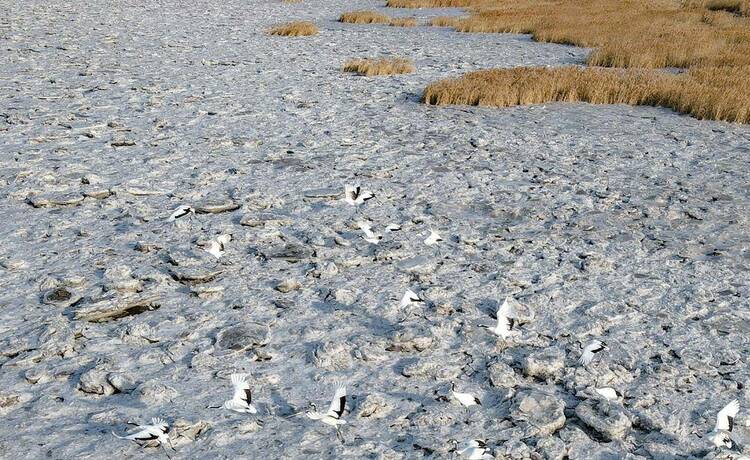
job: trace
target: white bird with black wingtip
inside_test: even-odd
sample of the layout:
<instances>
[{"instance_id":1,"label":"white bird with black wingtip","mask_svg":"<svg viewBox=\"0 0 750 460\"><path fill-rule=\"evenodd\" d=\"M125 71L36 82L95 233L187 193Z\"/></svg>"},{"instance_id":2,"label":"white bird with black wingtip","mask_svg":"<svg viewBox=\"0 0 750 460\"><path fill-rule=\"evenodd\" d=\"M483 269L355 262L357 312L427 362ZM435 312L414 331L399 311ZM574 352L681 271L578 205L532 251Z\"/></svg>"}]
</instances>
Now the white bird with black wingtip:
<instances>
[{"instance_id":1,"label":"white bird with black wingtip","mask_svg":"<svg viewBox=\"0 0 750 460\"><path fill-rule=\"evenodd\" d=\"M364 190L358 185L350 185L346 184L345 187L345 196L344 200L349 204L355 206L363 204L367 201L375 197L375 194L372 192Z\"/></svg>"},{"instance_id":2,"label":"white bird with black wingtip","mask_svg":"<svg viewBox=\"0 0 750 460\"><path fill-rule=\"evenodd\" d=\"M456 440L452 439L448 441L453 445L453 449L461 456L469 460L487 460L496 458L490 453L489 447L487 449L486 440L474 439L466 441L460 449L458 449L458 444Z\"/></svg>"},{"instance_id":3,"label":"white bird with black wingtip","mask_svg":"<svg viewBox=\"0 0 750 460\"><path fill-rule=\"evenodd\" d=\"M245 413L256 414L257 410L252 403L252 396L249 382L247 380L248 374L231 374L230 379L233 386L233 395L232 399L226 400L222 407L226 409L240 413Z\"/></svg>"},{"instance_id":4,"label":"white bird with black wingtip","mask_svg":"<svg viewBox=\"0 0 750 460\"><path fill-rule=\"evenodd\" d=\"M123 436L117 435L113 430L112 434L119 439L125 439L133 441L141 445L146 445L154 443L166 449L165 446L169 445L173 449L169 436L170 429L168 423L164 420L160 418L152 418L150 425L138 425L138 431L131 434Z\"/></svg>"},{"instance_id":5,"label":"white bird with black wingtip","mask_svg":"<svg viewBox=\"0 0 750 460\"><path fill-rule=\"evenodd\" d=\"M494 328L484 325L480 326L486 328L496 335L504 339L507 339L512 336L519 335L518 331L513 328L516 326L516 320L518 313L515 304L515 300L507 296L502 304L498 309L496 314L498 323Z\"/></svg>"},{"instance_id":6,"label":"white bird with black wingtip","mask_svg":"<svg viewBox=\"0 0 750 460\"><path fill-rule=\"evenodd\" d=\"M218 259L222 257L225 253L226 247L232 238L230 234L222 234L217 237L216 240L212 240L209 242L209 246L206 251Z\"/></svg>"},{"instance_id":7,"label":"white bird with black wingtip","mask_svg":"<svg viewBox=\"0 0 750 460\"><path fill-rule=\"evenodd\" d=\"M455 391L455 383L451 382L451 397L455 399L462 405L467 408L476 405L481 405L480 400L475 396L469 393L464 393Z\"/></svg>"},{"instance_id":8,"label":"white bird with black wingtip","mask_svg":"<svg viewBox=\"0 0 750 460\"><path fill-rule=\"evenodd\" d=\"M581 355L577 363L584 365L588 365L593 359L595 355L605 350L607 347L606 343L599 340L593 340L584 347Z\"/></svg>"},{"instance_id":9,"label":"white bird with black wingtip","mask_svg":"<svg viewBox=\"0 0 750 460\"><path fill-rule=\"evenodd\" d=\"M400 303L400 307L404 308L415 303L423 303L424 299L420 297L420 296L410 289L407 290L401 299Z\"/></svg>"},{"instance_id":10,"label":"white bird with black wingtip","mask_svg":"<svg viewBox=\"0 0 750 460\"><path fill-rule=\"evenodd\" d=\"M733 444L731 435L734 425L734 420L739 410L739 402L736 400L732 400L717 414L716 423L713 431L709 434L709 438L716 447L722 447L731 448Z\"/></svg>"},{"instance_id":11,"label":"white bird with black wingtip","mask_svg":"<svg viewBox=\"0 0 750 460\"><path fill-rule=\"evenodd\" d=\"M378 244L383 238L382 234L374 232L370 223L365 221L357 222L357 224L360 230L365 234L363 238L366 241L371 244Z\"/></svg>"},{"instance_id":12,"label":"white bird with black wingtip","mask_svg":"<svg viewBox=\"0 0 750 460\"><path fill-rule=\"evenodd\" d=\"M311 410L308 411L304 414L310 419L320 421L325 424L332 426L336 428L337 437L343 442L343 438L340 431L340 425L343 425L347 423L342 417L346 406L346 398L347 394L345 385L341 384L336 386L335 393L329 407L328 411L324 413L318 412L316 405L314 403L310 403Z\"/></svg>"},{"instance_id":13,"label":"white bird with black wingtip","mask_svg":"<svg viewBox=\"0 0 750 460\"><path fill-rule=\"evenodd\" d=\"M435 231L431 229L430 228L430 233L428 237L424 240L424 243L428 246L432 246L437 244L438 243L443 241L443 238Z\"/></svg>"},{"instance_id":14,"label":"white bird with black wingtip","mask_svg":"<svg viewBox=\"0 0 750 460\"><path fill-rule=\"evenodd\" d=\"M171 223L179 219L187 216L191 214L195 214L195 209L190 206L186 205L179 205L173 212L168 219Z\"/></svg>"}]
</instances>

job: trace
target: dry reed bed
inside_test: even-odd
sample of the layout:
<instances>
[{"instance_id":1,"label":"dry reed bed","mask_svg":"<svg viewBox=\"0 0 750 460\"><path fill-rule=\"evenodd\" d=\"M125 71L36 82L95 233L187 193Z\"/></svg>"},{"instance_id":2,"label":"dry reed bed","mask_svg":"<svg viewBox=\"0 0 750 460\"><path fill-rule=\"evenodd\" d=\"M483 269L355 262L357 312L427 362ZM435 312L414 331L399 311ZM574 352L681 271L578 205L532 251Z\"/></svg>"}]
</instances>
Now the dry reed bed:
<instances>
[{"instance_id":1,"label":"dry reed bed","mask_svg":"<svg viewBox=\"0 0 750 460\"><path fill-rule=\"evenodd\" d=\"M300 36L308 36L315 35L319 33L317 26L314 23L306 21L297 21L276 26L268 30L268 33L272 35L297 37Z\"/></svg>"},{"instance_id":2,"label":"dry reed bed","mask_svg":"<svg viewBox=\"0 0 750 460\"><path fill-rule=\"evenodd\" d=\"M557 91L539 92L544 87L556 88L562 75L579 90L584 84L608 88L616 84L624 84L613 101L665 106L697 117L747 123L750 100L750 18L723 11L730 4L746 5L748 1L714 0L682 3L676 0L530 0L390 0L388 4L427 7L468 3L470 16L463 18L436 18L431 24L453 27L460 32L530 33L536 41L559 43L594 48L587 61L588 65L634 69L684 68L690 70L682 75L666 74L646 77L641 71L611 74L588 70L584 74L547 72L534 74L534 84L513 87L513 91L531 91L528 96L517 97L519 101L533 100L539 102L560 100ZM436 103L467 99L465 85L486 81L487 74L481 73L479 78L468 77L461 85L432 85L427 100ZM647 86L655 88L656 96L644 98L631 80L648 79ZM486 83L479 88L493 92L482 101L504 101ZM509 70L522 80L530 77L529 69ZM461 90L462 96L456 97L451 92L437 98L436 92L440 89L455 91ZM510 89L503 79L490 79L506 91ZM550 99L541 98L537 94L548 94Z\"/></svg>"},{"instance_id":3,"label":"dry reed bed","mask_svg":"<svg viewBox=\"0 0 750 460\"><path fill-rule=\"evenodd\" d=\"M711 84L712 76L703 74L703 69L692 70L683 75L674 76L650 69L627 71L615 69L568 67L547 69L547 68L521 68L488 70L469 73L460 78L439 81L428 86L423 95L424 102L432 105L454 104L504 107L552 102L584 102L598 104L616 104L645 105L670 108L682 113L686 113L700 119L722 120L735 122L750 123L750 97L746 91L726 91ZM727 78L738 78L740 75L728 75Z\"/></svg>"},{"instance_id":4,"label":"dry reed bed","mask_svg":"<svg viewBox=\"0 0 750 460\"><path fill-rule=\"evenodd\" d=\"M415 67L410 60L398 58L392 59L382 58L384 59L372 59L366 58L364 59L355 59L347 61L343 67L343 71L355 73L366 76L376 76L411 73L415 71Z\"/></svg>"},{"instance_id":5,"label":"dry reed bed","mask_svg":"<svg viewBox=\"0 0 750 460\"><path fill-rule=\"evenodd\" d=\"M339 19L340 22L358 24L387 24L392 26L405 27L412 27L417 25L416 19L412 18L391 18L391 17L374 11L366 10L361 10L342 14Z\"/></svg>"}]
</instances>

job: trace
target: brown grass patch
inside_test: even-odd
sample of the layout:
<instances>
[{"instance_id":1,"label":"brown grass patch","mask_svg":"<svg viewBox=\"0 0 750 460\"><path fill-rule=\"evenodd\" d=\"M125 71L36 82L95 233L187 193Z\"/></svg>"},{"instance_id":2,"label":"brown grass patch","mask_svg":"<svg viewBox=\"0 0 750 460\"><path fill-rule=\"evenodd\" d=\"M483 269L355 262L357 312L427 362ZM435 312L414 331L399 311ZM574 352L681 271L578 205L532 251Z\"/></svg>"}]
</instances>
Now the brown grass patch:
<instances>
[{"instance_id":1,"label":"brown grass patch","mask_svg":"<svg viewBox=\"0 0 750 460\"><path fill-rule=\"evenodd\" d=\"M276 26L268 30L268 33L272 35L287 36L297 37L298 36L308 36L315 35L319 33L317 26L314 23L306 21L297 21Z\"/></svg>"},{"instance_id":2,"label":"brown grass patch","mask_svg":"<svg viewBox=\"0 0 750 460\"><path fill-rule=\"evenodd\" d=\"M411 73L415 71L415 67L411 61L407 59L384 59L355 59L347 61L343 67L343 71L347 72L351 72L366 76L376 76Z\"/></svg>"},{"instance_id":3,"label":"brown grass patch","mask_svg":"<svg viewBox=\"0 0 750 460\"><path fill-rule=\"evenodd\" d=\"M392 18L388 24L392 26L403 27L412 27L417 26L417 19L408 17L406 18Z\"/></svg>"},{"instance_id":4,"label":"brown grass patch","mask_svg":"<svg viewBox=\"0 0 750 460\"><path fill-rule=\"evenodd\" d=\"M692 70L682 75L671 75L655 70L633 70L569 67L549 68L524 68L488 70L469 73L460 78L444 80L429 85L424 92L423 101L430 105L455 104L504 107L551 102L584 102L598 104L616 104L645 105L670 108L699 118L735 122L750 123L750 96L734 91L726 91L713 84L713 75L704 73L704 69ZM728 68L725 78L730 80L741 78L736 69Z\"/></svg>"},{"instance_id":5,"label":"brown grass patch","mask_svg":"<svg viewBox=\"0 0 750 460\"><path fill-rule=\"evenodd\" d=\"M748 116L750 109L750 17L740 16L747 11L749 0L461 0L468 4L470 16L462 18L435 18L431 24L453 27L462 32L530 33L535 40L595 48L586 62L591 66L618 67L628 69L615 72L604 72L594 69L557 71L518 69L489 74L483 72L466 77L459 86L455 80L429 86L424 99L431 103L472 103L459 101L482 101L477 103L502 106L527 103L573 100L597 103L623 103L664 106L702 118L750 123ZM460 0L390 0L393 5L442 6L447 2L454 4ZM662 72L645 72L635 69L662 69L668 67L689 69L679 76ZM505 99L486 82L496 83L501 90L510 92ZM486 93L483 97L467 87L472 83ZM591 92L585 92L585 85L591 85Z\"/></svg>"},{"instance_id":6,"label":"brown grass patch","mask_svg":"<svg viewBox=\"0 0 750 460\"><path fill-rule=\"evenodd\" d=\"M478 2L475 0L389 0L385 3L387 7L400 8L425 8L448 7L465 7L472 6Z\"/></svg>"},{"instance_id":7,"label":"brown grass patch","mask_svg":"<svg viewBox=\"0 0 750 460\"><path fill-rule=\"evenodd\" d=\"M686 0L685 6L689 8L704 8L713 11L725 11L736 14L746 16L750 16L750 0Z\"/></svg>"},{"instance_id":8,"label":"brown grass patch","mask_svg":"<svg viewBox=\"0 0 750 460\"><path fill-rule=\"evenodd\" d=\"M358 24L389 24L392 19L388 16L374 11L363 10L359 11L355 11L342 14L339 19L340 22Z\"/></svg>"}]
</instances>

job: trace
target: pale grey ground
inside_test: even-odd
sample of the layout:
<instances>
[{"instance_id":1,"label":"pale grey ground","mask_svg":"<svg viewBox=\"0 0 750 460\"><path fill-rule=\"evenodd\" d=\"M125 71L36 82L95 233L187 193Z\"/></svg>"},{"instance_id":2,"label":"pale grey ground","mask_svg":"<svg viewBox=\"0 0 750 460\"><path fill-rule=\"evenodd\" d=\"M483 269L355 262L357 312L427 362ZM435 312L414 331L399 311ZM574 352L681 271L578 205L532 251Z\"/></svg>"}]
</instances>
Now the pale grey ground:
<instances>
[{"instance_id":1,"label":"pale grey ground","mask_svg":"<svg viewBox=\"0 0 750 460\"><path fill-rule=\"evenodd\" d=\"M500 110L420 105L417 97L428 82L479 68L582 63L586 50L532 42L527 36L453 33L450 29L343 25L334 21L341 12L375 5L364 1L307 0L299 4L259 1L0 1L0 258L0 455L4 458L136 458L164 453L113 438L110 433L158 415L173 423L177 458L448 458L447 439L487 438L497 458L677 458L737 455L743 450L713 451L705 437L718 410L734 397L741 401L740 421L749 416L748 351L750 129L745 126L700 121L662 109L620 106L550 105ZM301 417L284 418L313 402L326 406L335 381L348 381L351 396L343 446L328 428ZM402 55L416 61L416 74L364 79L338 70L346 58ZM505 345L478 325L493 323L494 310L506 295L513 295L529 309L521 338ZM261 420L205 407L222 403L229 392L228 373L237 370L251 372ZM178 204L208 201L232 201L240 208L170 224L164 220ZM295 39L266 36L265 27L292 19L314 19L322 28L319 36ZM352 224L367 216L379 227L401 221L404 230L371 247ZM357 182L379 194L358 212L340 201L344 184ZM484 406L466 411L445 399L451 381L480 397ZM575 365L581 345L601 337L611 348L586 369ZM85 321L91 309L119 309L144 302L159 309L134 308L131 315L103 322ZM225 231L235 237L219 263L197 245ZM234 351L216 335L243 323L251 329ZM613 386L627 396L621 403L602 404L591 391L594 386ZM397 300L408 286L425 294L426 305L400 310ZM447 239L437 250L421 243L431 227ZM422 18L448 14L439 10L387 11ZM283 280L296 280L299 288L283 294L274 288ZM534 401L547 405L543 415L523 412ZM271 323L267 332L251 322Z\"/></svg>"}]
</instances>

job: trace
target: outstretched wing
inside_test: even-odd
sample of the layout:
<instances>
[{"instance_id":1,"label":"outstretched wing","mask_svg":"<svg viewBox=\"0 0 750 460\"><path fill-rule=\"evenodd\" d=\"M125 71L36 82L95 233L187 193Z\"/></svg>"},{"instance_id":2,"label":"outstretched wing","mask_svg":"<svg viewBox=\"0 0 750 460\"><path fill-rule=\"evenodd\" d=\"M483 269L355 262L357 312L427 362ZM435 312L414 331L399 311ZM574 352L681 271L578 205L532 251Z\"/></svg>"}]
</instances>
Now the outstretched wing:
<instances>
[{"instance_id":1,"label":"outstretched wing","mask_svg":"<svg viewBox=\"0 0 750 460\"><path fill-rule=\"evenodd\" d=\"M739 410L739 403L737 400L733 400L722 409L717 415L717 419L716 423L715 430L719 430L732 431L733 426L735 417Z\"/></svg>"},{"instance_id":2,"label":"outstretched wing","mask_svg":"<svg viewBox=\"0 0 750 460\"><path fill-rule=\"evenodd\" d=\"M337 388L327 414L328 415L337 419L343 415L345 409L346 403L346 388L343 384L337 387Z\"/></svg>"},{"instance_id":3,"label":"outstretched wing","mask_svg":"<svg viewBox=\"0 0 750 460\"><path fill-rule=\"evenodd\" d=\"M517 318L518 314L514 304L514 300L510 297L506 297L502 305L498 308L497 315L499 319L502 316L508 318Z\"/></svg>"},{"instance_id":4,"label":"outstretched wing","mask_svg":"<svg viewBox=\"0 0 750 460\"><path fill-rule=\"evenodd\" d=\"M250 404L252 400L251 395L250 384L246 381L247 374L232 374L230 377L234 388L234 392L233 399L236 400L245 401L246 403Z\"/></svg>"}]
</instances>

